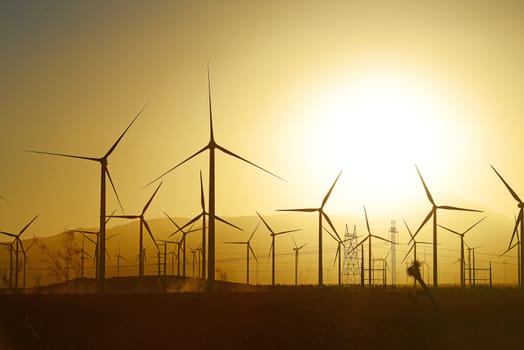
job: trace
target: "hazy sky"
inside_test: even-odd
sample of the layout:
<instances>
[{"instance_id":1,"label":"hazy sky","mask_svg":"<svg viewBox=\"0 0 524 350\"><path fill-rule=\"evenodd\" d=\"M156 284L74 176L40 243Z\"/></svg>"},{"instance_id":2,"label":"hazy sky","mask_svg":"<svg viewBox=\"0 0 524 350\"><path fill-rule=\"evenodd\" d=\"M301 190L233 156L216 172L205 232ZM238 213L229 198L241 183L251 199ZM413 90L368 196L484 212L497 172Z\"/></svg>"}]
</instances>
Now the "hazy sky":
<instances>
[{"instance_id":1,"label":"hazy sky","mask_svg":"<svg viewBox=\"0 0 524 350\"><path fill-rule=\"evenodd\" d=\"M206 144L208 136L206 61L210 62L216 138L220 144L287 179L286 183L220 153L217 158L217 213L221 215L253 215L256 210L270 214L277 208L317 206L339 171L344 170L327 208L328 212L362 217L362 205L366 203L379 233L386 233L391 218L408 217L414 227L430 209L413 164L417 163L438 203L497 210L508 218L500 239L506 245L517 206L488 165L493 164L524 197L523 164L519 156L523 148L524 76L524 4L520 1L341 1L266 1L1 1L0 8L0 94L1 103L0 192L8 201L0 201L0 225L3 230L19 230L36 212L41 214L31 233L46 235L61 232L65 227L98 226L99 187L99 165L91 162L26 153L30 149L98 157L104 154L144 104L150 104L110 158L109 167L127 213L139 211L155 187L141 187ZM202 169L207 183L207 153L168 175L147 217L161 217L164 210L175 216L192 216L199 211L198 171ZM114 197L108 190L108 212L117 207ZM473 222L479 217L472 214L466 221Z\"/></svg>"}]
</instances>

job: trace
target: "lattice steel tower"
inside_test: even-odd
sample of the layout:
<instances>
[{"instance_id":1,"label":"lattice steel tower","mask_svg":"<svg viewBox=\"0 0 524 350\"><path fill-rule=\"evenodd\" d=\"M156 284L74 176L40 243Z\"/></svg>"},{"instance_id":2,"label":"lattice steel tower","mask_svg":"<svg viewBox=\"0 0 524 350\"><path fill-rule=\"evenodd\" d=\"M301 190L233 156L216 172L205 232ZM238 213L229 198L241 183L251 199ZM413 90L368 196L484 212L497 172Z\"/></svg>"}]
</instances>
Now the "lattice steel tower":
<instances>
[{"instance_id":1,"label":"lattice steel tower","mask_svg":"<svg viewBox=\"0 0 524 350\"><path fill-rule=\"evenodd\" d=\"M396 221L392 219L391 223L391 227L389 231L390 235L391 247L391 271L392 285L396 285L396 244L398 240L398 232L396 228Z\"/></svg>"},{"instance_id":2,"label":"lattice steel tower","mask_svg":"<svg viewBox=\"0 0 524 350\"><path fill-rule=\"evenodd\" d=\"M352 233L350 233L346 223L345 235L344 239L345 243L344 256L343 281L344 284L360 284L360 264L359 249L352 250L358 244L357 237L356 227L355 225Z\"/></svg>"}]
</instances>

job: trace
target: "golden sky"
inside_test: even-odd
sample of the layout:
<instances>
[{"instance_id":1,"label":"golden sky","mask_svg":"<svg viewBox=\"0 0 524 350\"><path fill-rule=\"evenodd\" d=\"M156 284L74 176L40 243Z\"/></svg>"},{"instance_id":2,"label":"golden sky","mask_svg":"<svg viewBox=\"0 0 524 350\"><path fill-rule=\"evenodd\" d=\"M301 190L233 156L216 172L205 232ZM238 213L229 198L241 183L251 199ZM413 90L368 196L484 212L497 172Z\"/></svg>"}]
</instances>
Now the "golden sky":
<instances>
[{"instance_id":1,"label":"golden sky","mask_svg":"<svg viewBox=\"0 0 524 350\"><path fill-rule=\"evenodd\" d=\"M507 244L517 206L488 165L493 164L523 197L524 184L519 176L524 170L519 154L523 148L524 76L524 3L515 1L353 1L264 1L96 1L79 4L66 1L5 1L0 4L0 97L2 101L0 194L9 199L0 203L0 222L3 230L19 230L36 212L41 214L31 234L49 235L62 231L64 227L97 226L99 198L99 166L91 162L26 153L28 149L101 157L146 102L150 104L109 159L109 167L127 213L139 211L155 187L141 187L206 144L208 136L206 61L210 62L216 140L222 145L288 180L283 182L222 154L217 156L217 213L221 215L253 215L256 210L270 214L277 208L318 206L339 170L344 171L326 209L331 213L356 217L363 232L362 204L366 204L378 231L386 233L391 219L408 218L415 227L430 209L413 164L417 163L436 201L443 204L464 205L502 214L507 218L499 234L502 247ZM202 169L207 179L207 157L203 155L169 175L149 211L149 217L161 217L164 210L176 216L192 216L199 211L198 171ZM108 212L117 207L114 196L108 191ZM480 217L469 213L464 228Z\"/></svg>"}]
</instances>

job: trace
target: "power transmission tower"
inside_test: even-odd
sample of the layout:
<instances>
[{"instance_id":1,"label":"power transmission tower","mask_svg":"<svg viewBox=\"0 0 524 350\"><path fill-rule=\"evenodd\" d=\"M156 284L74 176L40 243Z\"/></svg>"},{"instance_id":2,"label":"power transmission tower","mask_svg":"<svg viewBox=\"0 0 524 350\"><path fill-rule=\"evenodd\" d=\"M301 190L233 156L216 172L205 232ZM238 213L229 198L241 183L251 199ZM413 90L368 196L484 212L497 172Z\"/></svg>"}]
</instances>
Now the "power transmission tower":
<instances>
[{"instance_id":1,"label":"power transmission tower","mask_svg":"<svg viewBox=\"0 0 524 350\"><path fill-rule=\"evenodd\" d=\"M347 225L346 226L344 241L346 242L344 252L344 266L343 270L344 284L359 284L361 271L360 270L359 250L353 248L358 244L357 237L356 227L355 225L353 231L354 232L350 233Z\"/></svg>"},{"instance_id":2,"label":"power transmission tower","mask_svg":"<svg viewBox=\"0 0 524 350\"><path fill-rule=\"evenodd\" d=\"M398 238L398 232L396 228L396 221L392 219L391 223L391 227L389 231L390 235L391 247L391 271L392 285L395 286L396 284L396 245Z\"/></svg>"}]
</instances>

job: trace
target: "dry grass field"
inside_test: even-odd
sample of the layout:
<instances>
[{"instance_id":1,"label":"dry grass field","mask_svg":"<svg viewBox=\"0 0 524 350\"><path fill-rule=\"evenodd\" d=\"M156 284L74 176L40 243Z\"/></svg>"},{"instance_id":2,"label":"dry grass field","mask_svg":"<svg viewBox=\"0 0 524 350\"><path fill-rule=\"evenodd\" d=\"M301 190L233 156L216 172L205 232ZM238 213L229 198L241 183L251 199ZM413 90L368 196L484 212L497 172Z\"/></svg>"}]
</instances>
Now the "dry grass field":
<instances>
[{"instance_id":1,"label":"dry grass field","mask_svg":"<svg viewBox=\"0 0 524 350\"><path fill-rule=\"evenodd\" d=\"M192 292L170 293L123 293L115 292L102 295L83 293L6 295L0 296L0 349L234 349L522 349L524 342L524 295L508 290L470 290L444 289L433 292L434 304L427 295L416 294L410 289L378 289L293 287L249 289L234 292L232 285L222 285L220 291L214 294Z\"/></svg>"}]
</instances>

